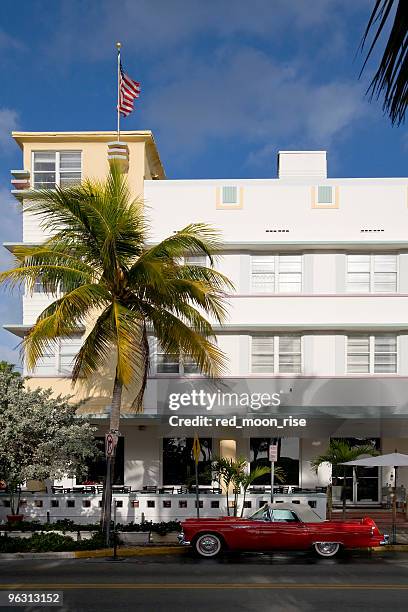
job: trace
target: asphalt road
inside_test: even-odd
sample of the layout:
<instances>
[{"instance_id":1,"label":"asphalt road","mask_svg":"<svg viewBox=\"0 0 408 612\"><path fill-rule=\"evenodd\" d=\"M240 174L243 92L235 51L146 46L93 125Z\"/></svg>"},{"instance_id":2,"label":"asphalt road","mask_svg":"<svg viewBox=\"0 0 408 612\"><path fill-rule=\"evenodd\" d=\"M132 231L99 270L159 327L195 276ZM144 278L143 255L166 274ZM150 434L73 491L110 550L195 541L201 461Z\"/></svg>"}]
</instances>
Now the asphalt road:
<instances>
[{"instance_id":1,"label":"asphalt road","mask_svg":"<svg viewBox=\"0 0 408 612\"><path fill-rule=\"evenodd\" d=\"M116 561L105 559L73 560L36 560L0 561L0 592L9 588L26 590L35 588L49 591L58 590L63 591L65 604L61 607L47 608L34 605L19 608L6 605L0 609L33 611L51 609L76 612L227 612L231 610L235 612L296 612L379 611L391 609L395 612L408 610L408 555L384 553L380 555L356 554L337 560L316 559L302 554L285 554L263 555L251 554L222 558L218 560L200 560L189 557L134 557Z\"/></svg>"}]
</instances>

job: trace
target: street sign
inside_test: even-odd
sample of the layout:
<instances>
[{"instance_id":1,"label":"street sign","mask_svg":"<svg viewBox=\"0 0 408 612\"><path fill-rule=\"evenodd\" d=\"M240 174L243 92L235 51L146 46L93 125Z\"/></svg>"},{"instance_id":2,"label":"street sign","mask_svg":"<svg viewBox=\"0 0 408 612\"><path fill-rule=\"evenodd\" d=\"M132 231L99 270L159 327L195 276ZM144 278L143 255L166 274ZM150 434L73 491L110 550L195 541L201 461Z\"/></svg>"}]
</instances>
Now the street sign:
<instances>
[{"instance_id":1,"label":"street sign","mask_svg":"<svg viewBox=\"0 0 408 612\"><path fill-rule=\"evenodd\" d=\"M195 463L198 464L201 451L201 447L199 439L196 433L194 437L193 445L192 449L194 458L195 459Z\"/></svg>"},{"instance_id":2,"label":"street sign","mask_svg":"<svg viewBox=\"0 0 408 612\"><path fill-rule=\"evenodd\" d=\"M269 447L269 460L270 462L274 462L278 461L278 445L272 444L270 444Z\"/></svg>"},{"instance_id":3,"label":"street sign","mask_svg":"<svg viewBox=\"0 0 408 612\"><path fill-rule=\"evenodd\" d=\"M118 439L118 436L114 434L110 433L109 433L105 435L105 454L107 458L112 457L115 453L115 451Z\"/></svg>"}]
</instances>

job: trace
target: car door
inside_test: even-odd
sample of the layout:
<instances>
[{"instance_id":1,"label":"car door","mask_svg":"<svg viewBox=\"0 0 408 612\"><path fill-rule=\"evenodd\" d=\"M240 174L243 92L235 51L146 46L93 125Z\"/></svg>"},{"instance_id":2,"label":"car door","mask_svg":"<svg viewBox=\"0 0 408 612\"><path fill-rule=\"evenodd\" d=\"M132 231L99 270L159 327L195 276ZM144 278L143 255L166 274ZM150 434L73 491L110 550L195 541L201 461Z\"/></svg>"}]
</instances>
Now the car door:
<instances>
[{"instance_id":1,"label":"car door","mask_svg":"<svg viewBox=\"0 0 408 612\"><path fill-rule=\"evenodd\" d=\"M264 506L245 521L238 521L232 528L233 534L233 547L237 549L245 550L249 551L254 550L262 550L262 544L260 536L264 531L267 526L271 524L271 515L268 507Z\"/></svg>"},{"instance_id":2,"label":"car door","mask_svg":"<svg viewBox=\"0 0 408 612\"><path fill-rule=\"evenodd\" d=\"M287 509L277 509L275 508L270 510L272 521L260 524L258 532L257 545L257 550L283 550L287 549L294 550L301 550L309 547L309 541L307 525L301 522L295 513Z\"/></svg>"}]
</instances>

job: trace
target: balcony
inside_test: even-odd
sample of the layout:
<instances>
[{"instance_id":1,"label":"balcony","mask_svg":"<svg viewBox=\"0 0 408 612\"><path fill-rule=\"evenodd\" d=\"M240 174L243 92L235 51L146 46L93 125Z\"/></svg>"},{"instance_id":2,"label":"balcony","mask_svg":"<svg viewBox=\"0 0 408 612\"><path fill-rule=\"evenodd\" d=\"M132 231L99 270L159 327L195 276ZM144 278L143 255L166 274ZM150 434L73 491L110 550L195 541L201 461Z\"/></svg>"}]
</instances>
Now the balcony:
<instances>
[{"instance_id":1,"label":"balcony","mask_svg":"<svg viewBox=\"0 0 408 612\"><path fill-rule=\"evenodd\" d=\"M380 329L395 331L408 329L406 314L408 306L408 294L261 294L243 294L229 297L229 317L223 327L224 331L240 331L244 332L276 330L299 331L315 330L346 331L357 329L362 331ZM219 331L220 325L214 326Z\"/></svg>"},{"instance_id":2,"label":"balcony","mask_svg":"<svg viewBox=\"0 0 408 612\"><path fill-rule=\"evenodd\" d=\"M12 179L11 182L12 187L11 192L17 199L21 201L26 193L30 190L30 170L11 170Z\"/></svg>"}]
</instances>

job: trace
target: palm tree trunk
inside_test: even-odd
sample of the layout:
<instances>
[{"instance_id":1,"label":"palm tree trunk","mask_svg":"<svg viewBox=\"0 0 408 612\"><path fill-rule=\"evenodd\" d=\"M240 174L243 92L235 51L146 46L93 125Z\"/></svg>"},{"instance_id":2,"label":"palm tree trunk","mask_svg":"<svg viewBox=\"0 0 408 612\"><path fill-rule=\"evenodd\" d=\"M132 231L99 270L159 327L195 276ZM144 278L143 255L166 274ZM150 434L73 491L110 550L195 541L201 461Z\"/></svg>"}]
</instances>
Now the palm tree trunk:
<instances>
[{"instance_id":1,"label":"palm tree trunk","mask_svg":"<svg viewBox=\"0 0 408 612\"><path fill-rule=\"evenodd\" d=\"M243 498L242 503L241 513L240 515L242 519L244 511L246 496L247 488L243 487Z\"/></svg>"},{"instance_id":2,"label":"palm tree trunk","mask_svg":"<svg viewBox=\"0 0 408 612\"><path fill-rule=\"evenodd\" d=\"M332 484L330 483L327 488L327 501L328 519L331 520L332 518L333 498L332 488Z\"/></svg>"},{"instance_id":3,"label":"palm tree trunk","mask_svg":"<svg viewBox=\"0 0 408 612\"><path fill-rule=\"evenodd\" d=\"M227 512L227 516L230 516L229 501L229 482L227 485L225 482L226 492L226 496Z\"/></svg>"},{"instance_id":4,"label":"palm tree trunk","mask_svg":"<svg viewBox=\"0 0 408 612\"><path fill-rule=\"evenodd\" d=\"M347 519L346 518L346 468L343 468L343 480L342 499L342 510L343 520Z\"/></svg>"},{"instance_id":5,"label":"palm tree trunk","mask_svg":"<svg viewBox=\"0 0 408 612\"><path fill-rule=\"evenodd\" d=\"M109 546L110 541L111 519L112 491L116 454L116 448L115 448L112 456L107 458L106 465L106 475L103 499L103 506L101 524L103 534L104 532L106 546ZM119 431L120 413L123 384L120 382L116 371L112 397L110 420L110 432L117 435Z\"/></svg>"}]
</instances>

